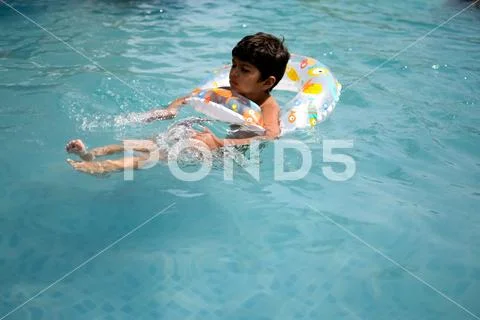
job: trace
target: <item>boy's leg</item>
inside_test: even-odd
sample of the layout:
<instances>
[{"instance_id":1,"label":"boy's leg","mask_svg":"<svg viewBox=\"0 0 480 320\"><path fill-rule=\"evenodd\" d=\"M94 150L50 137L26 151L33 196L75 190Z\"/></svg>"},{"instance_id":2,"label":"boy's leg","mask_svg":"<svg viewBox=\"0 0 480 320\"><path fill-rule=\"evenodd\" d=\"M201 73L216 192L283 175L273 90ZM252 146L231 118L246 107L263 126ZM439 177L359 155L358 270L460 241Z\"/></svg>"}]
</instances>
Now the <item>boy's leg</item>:
<instances>
[{"instance_id":1,"label":"boy's leg","mask_svg":"<svg viewBox=\"0 0 480 320\"><path fill-rule=\"evenodd\" d=\"M95 148L89 151L87 149L83 141L79 139L75 139L70 141L65 148L68 153L72 153L78 155L82 160L86 161L90 161L94 160L96 156L111 154L118 152L120 152L124 150L122 145L111 145Z\"/></svg>"},{"instance_id":2,"label":"boy's leg","mask_svg":"<svg viewBox=\"0 0 480 320\"><path fill-rule=\"evenodd\" d=\"M124 151L124 149L123 145L115 144L111 144L113 145L108 145L94 148L89 151L91 153L96 157L97 156L102 156L109 155L120 152Z\"/></svg>"},{"instance_id":3,"label":"boy's leg","mask_svg":"<svg viewBox=\"0 0 480 320\"><path fill-rule=\"evenodd\" d=\"M142 152L149 153L153 152L158 149L158 145L152 140L123 140L123 149L122 151L126 150L130 150Z\"/></svg>"},{"instance_id":4,"label":"boy's leg","mask_svg":"<svg viewBox=\"0 0 480 320\"><path fill-rule=\"evenodd\" d=\"M95 157L109 155L125 151L126 150L133 151L137 151L141 152L148 153L155 151L158 147L154 141L150 140L123 140L123 143L120 145L114 144L95 148L90 151Z\"/></svg>"},{"instance_id":5,"label":"boy's leg","mask_svg":"<svg viewBox=\"0 0 480 320\"><path fill-rule=\"evenodd\" d=\"M94 161L81 161L79 162L68 159L67 160L74 169L83 172L91 174L101 174L127 169L138 169L141 165L141 161L147 159L143 157L130 157L116 160Z\"/></svg>"},{"instance_id":6,"label":"boy's leg","mask_svg":"<svg viewBox=\"0 0 480 320\"><path fill-rule=\"evenodd\" d=\"M84 144L81 140L77 139L69 142L66 147L67 152L76 154L85 161L92 161L98 156L103 156L125 151L126 149L129 150L144 152L151 152L157 148L156 144L151 140L124 140L122 145L114 144L95 148L88 151L87 150Z\"/></svg>"},{"instance_id":7,"label":"boy's leg","mask_svg":"<svg viewBox=\"0 0 480 320\"><path fill-rule=\"evenodd\" d=\"M119 171L127 169L138 169L151 164L151 161L166 160L168 155L157 150L155 153L137 157L129 157L115 160L95 161L81 161L79 162L68 159L67 160L72 167L77 170L87 173L94 174L103 174L115 171Z\"/></svg>"}]
</instances>

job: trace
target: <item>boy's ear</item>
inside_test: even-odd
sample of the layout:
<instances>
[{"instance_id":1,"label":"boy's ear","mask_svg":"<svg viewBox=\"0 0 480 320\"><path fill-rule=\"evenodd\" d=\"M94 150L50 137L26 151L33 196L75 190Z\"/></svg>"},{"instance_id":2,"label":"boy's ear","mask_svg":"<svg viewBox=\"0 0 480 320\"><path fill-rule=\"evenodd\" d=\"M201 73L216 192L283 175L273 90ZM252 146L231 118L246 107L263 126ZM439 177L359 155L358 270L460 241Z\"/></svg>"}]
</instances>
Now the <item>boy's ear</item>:
<instances>
[{"instance_id":1,"label":"boy's ear","mask_svg":"<svg viewBox=\"0 0 480 320\"><path fill-rule=\"evenodd\" d=\"M273 76L269 76L268 78L263 81L264 83L265 88L266 86L266 90L272 89L270 88L275 84L276 80L277 79Z\"/></svg>"}]
</instances>

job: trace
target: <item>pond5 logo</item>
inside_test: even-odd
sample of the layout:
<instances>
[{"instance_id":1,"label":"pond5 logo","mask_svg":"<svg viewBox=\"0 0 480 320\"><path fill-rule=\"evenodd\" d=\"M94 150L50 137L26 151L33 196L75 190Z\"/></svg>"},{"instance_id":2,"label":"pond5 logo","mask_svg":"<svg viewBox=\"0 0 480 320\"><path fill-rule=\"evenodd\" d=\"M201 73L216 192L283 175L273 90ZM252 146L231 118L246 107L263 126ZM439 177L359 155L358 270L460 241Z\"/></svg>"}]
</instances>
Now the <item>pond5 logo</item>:
<instances>
[{"instance_id":1,"label":"pond5 logo","mask_svg":"<svg viewBox=\"0 0 480 320\"><path fill-rule=\"evenodd\" d=\"M180 141L170 148L167 157L160 157L155 149L150 152L150 158L143 161L139 167L141 169L147 169L156 165L160 159L166 160L170 171L177 179L184 181L198 181L206 177L212 169L214 156L207 146L199 140L190 139ZM284 181L301 180L311 171L313 161L312 150L308 145L298 140L283 139L272 142L274 151L273 155L274 175L274 181ZM320 159L322 173L329 181L346 181L353 177L356 171L356 164L354 158L348 154L342 152L341 150L352 149L354 145L353 140L334 140L324 139L322 143L322 150L321 159L316 158L316 163ZM234 163L238 164L256 180L260 182L260 141L255 141L249 146L249 159L242 155L235 157L228 156L228 152L223 152L223 161L224 179L231 181L234 176ZM199 159L198 164L199 168L195 171L185 170L185 166L179 165L181 153L196 153L195 158ZM286 150L293 151L301 156L301 166L288 171L285 170ZM134 170L124 170L124 180L134 180ZM318 154L319 150L315 150L314 154ZM125 152L129 152L126 147Z\"/></svg>"}]
</instances>

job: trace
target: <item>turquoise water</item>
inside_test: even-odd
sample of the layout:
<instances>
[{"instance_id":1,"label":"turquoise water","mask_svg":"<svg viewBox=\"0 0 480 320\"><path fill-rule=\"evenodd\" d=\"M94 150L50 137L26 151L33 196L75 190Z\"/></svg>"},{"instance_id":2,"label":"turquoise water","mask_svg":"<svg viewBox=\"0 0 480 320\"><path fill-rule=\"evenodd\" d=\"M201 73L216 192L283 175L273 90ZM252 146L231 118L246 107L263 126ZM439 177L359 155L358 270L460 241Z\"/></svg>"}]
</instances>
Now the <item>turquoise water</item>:
<instances>
[{"instance_id":1,"label":"turquoise water","mask_svg":"<svg viewBox=\"0 0 480 320\"><path fill-rule=\"evenodd\" d=\"M441 0L373 1L243 1L238 4L215 1L14 1L9 3L38 25L0 3L0 119L1 163L0 244L0 319L479 319L480 265L479 166L480 11L471 7L370 74L372 70L463 9L468 3ZM201 181L187 182L175 178L165 164L136 172L133 181L124 181L122 173L99 178L74 172L65 162L64 144L71 138L83 138L89 146L108 144L124 137L141 138L165 130L173 122L156 122L145 126L117 124L114 117L162 105L198 85L212 69L230 61L230 50L242 36L261 30L284 36L291 52L315 57L330 67L345 87L334 115L312 132L289 136L306 142L312 152L313 166L303 180L275 181L272 144L262 150L260 182L238 167L233 181L224 181L222 167L215 168ZM352 139L355 147L339 151L355 158L355 176L344 182L329 181L323 173L322 139ZM293 170L302 164L297 152L286 153L285 166Z\"/></svg>"}]
</instances>

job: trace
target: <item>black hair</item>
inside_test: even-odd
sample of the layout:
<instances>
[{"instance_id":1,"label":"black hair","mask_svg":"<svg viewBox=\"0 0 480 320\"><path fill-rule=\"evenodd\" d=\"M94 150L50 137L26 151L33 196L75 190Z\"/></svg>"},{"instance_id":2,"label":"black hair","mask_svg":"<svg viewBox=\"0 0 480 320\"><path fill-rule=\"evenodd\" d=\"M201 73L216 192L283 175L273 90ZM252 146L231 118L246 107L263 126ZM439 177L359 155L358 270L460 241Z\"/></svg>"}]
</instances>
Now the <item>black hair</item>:
<instances>
[{"instance_id":1,"label":"black hair","mask_svg":"<svg viewBox=\"0 0 480 320\"><path fill-rule=\"evenodd\" d=\"M232 51L232 56L249 63L255 66L260 72L261 76L261 80L265 80L270 76L275 76L276 81L272 87L267 91L271 91L281 80L285 72L287 64L290 58L290 54L287 48L284 44L284 39L280 39L270 34L260 32L253 35L246 36L238 42Z\"/></svg>"}]
</instances>

